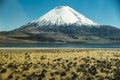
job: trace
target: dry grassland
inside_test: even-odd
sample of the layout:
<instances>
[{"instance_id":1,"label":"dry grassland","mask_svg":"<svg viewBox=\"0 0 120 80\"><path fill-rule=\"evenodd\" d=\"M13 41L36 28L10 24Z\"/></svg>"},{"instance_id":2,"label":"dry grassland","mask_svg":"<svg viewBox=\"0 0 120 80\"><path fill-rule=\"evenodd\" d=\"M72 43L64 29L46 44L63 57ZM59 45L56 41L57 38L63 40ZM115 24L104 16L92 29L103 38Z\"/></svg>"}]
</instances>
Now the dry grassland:
<instances>
[{"instance_id":1,"label":"dry grassland","mask_svg":"<svg viewBox=\"0 0 120 80\"><path fill-rule=\"evenodd\" d=\"M120 80L120 50L114 49L110 50L110 49L70 49L0 49L0 80Z\"/></svg>"}]
</instances>

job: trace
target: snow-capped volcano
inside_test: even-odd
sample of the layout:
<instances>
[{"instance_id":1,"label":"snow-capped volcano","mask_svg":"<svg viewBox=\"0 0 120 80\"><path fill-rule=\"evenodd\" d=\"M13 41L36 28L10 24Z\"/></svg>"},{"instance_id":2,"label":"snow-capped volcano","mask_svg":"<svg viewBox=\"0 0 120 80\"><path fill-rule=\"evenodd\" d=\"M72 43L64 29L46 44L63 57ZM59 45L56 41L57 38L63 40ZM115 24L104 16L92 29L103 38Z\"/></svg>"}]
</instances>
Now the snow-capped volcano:
<instances>
[{"instance_id":1,"label":"snow-capped volcano","mask_svg":"<svg viewBox=\"0 0 120 80\"><path fill-rule=\"evenodd\" d=\"M7 32L1 32L0 35L3 36L4 36L9 39L8 42L22 41L24 42L29 41L27 42L31 41L40 42L71 42L93 43L101 43L116 42L120 42L120 29L107 25L100 25L92 21L81 14L68 6L60 6L53 9L44 15L42 16L37 20L32 21L25 25L21 26L21 27L11 31ZM7 41L3 39L2 42Z\"/></svg>"},{"instance_id":2,"label":"snow-capped volcano","mask_svg":"<svg viewBox=\"0 0 120 80\"><path fill-rule=\"evenodd\" d=\"M69 25L73 24L80 25L90 25L88 26L93 25L97 25L99 24L95 23L78 12L68 6L60 6L56 7L41 17L37 20L31 22L36 22L40 25L38 26L51 25Z\"/></svg>"}]
</instances>

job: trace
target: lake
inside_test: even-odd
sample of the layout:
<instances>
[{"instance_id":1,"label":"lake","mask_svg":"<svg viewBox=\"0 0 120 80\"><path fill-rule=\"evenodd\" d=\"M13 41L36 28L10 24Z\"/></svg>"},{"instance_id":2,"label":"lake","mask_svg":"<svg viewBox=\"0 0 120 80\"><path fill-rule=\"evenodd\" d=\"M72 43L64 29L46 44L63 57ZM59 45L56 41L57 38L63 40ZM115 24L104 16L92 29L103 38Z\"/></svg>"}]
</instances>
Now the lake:
<instances>
[{"instance_id":1,"label":"lake","mask_svg":"<svg viewBox=\"0 0 120 80\"><path fill-rule=\"evenodd\" d=\"M115 43L117 44L90 44L76 43L24 43L26 44L20 43L11 43L13 44L9 43L5 43L7 44L0 44L1 49L2 48L6 47L4 48L10 48L8 47L12 48L16 47L14 48L20 48L22 47L33 48L31 47L35 48L33 47L42 48L120 48L120 44Z\"/></svg>"}]
</instances>

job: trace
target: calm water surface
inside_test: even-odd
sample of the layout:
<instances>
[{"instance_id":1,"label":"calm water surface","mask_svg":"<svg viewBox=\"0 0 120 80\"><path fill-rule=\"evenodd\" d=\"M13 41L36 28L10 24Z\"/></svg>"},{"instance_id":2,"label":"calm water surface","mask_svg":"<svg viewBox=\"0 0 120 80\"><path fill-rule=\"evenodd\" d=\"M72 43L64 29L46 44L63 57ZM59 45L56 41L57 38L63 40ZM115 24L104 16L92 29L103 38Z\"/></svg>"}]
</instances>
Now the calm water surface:
<instances>
[{"instance_id":1,"label":"calm water surface","mask_svg":"<svg viewBox=\"0 0 120 80\"><path fill-rule=\"evenodd\" d=\"M27 44L29 43L25 44L19 44L21 43L17 44L19 43L13 43L15 44L11 43L13 44L7 43L5 44L0 44L0 47L5 47L10 48L8 47L12 48L10 47L17 47L15 48L19 47L17 48L21 47L19 48L24 47L32 48L31 47L45 48L120 48L120 44L90 44L76 43L31 43Z\"/></svg>"}]
</instances>

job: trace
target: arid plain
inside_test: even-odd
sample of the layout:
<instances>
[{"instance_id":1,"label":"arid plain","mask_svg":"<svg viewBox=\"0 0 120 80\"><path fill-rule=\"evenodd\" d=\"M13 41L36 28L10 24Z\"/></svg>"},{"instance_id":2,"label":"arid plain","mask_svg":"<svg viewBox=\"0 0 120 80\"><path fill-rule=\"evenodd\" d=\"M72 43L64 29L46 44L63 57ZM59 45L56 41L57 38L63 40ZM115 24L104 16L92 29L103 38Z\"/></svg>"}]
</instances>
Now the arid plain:
<instances>
[{"instance_id":1,"label":"arid plain","mask_svg":"<svg viewBox=\"0 0 120 80\"><path fill-rule=\"evenodd\" d=\"M17 49L0 49L0 80L120 80L120 50L118 49L19 49L15 48Z\"/></svg>"}]
</instances>

